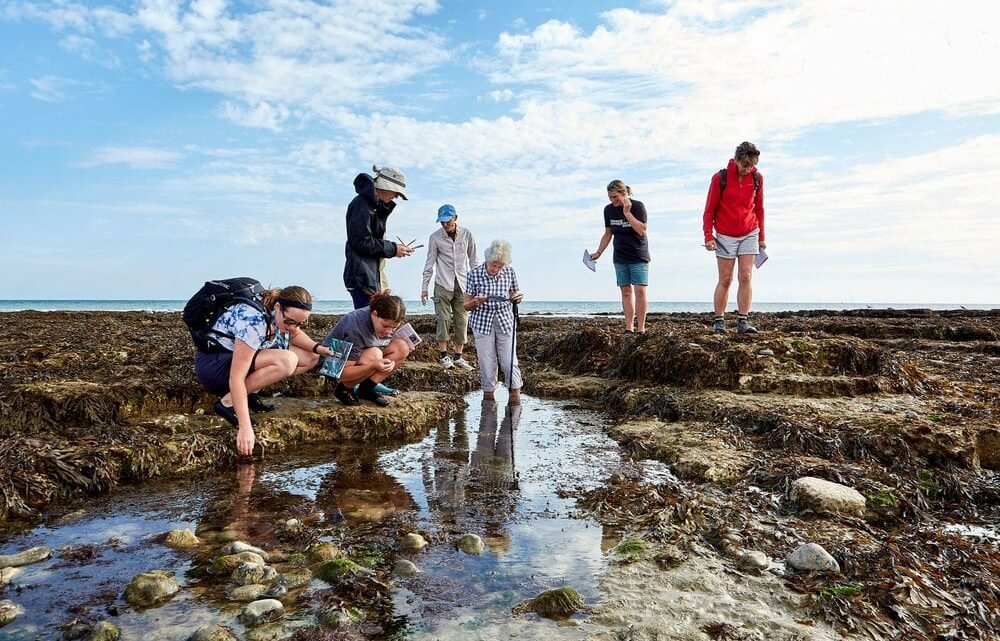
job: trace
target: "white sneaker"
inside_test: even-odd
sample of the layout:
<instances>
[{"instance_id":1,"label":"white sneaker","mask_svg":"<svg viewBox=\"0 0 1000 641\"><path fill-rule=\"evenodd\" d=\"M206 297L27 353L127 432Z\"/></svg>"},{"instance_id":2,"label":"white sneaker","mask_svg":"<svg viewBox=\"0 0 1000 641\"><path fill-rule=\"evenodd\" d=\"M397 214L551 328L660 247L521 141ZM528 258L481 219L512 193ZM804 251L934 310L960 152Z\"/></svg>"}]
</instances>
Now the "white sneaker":
<instances>
[{"instance_id":1,"label":"white sneaker","mask_svg":"<svg viewBox=\"0 0 1000 641\"><path fill-rule=\"evenodd\" d=\"M439 360L441 366L445 369L450 369L454 367L454 363L451 356L447 355Z\"/></svg>"},{"instance_id":2,"label":"white sneaker","mask_svg":"<svg viewBox=\"0 0 1000 641\"><path fill-rule=\"evenodd\" d=\"M459 358L454 360L453 365L457 368L465 370L472 370L473 366L467 361L463 358Z\"/></svg>"}]
</instances>

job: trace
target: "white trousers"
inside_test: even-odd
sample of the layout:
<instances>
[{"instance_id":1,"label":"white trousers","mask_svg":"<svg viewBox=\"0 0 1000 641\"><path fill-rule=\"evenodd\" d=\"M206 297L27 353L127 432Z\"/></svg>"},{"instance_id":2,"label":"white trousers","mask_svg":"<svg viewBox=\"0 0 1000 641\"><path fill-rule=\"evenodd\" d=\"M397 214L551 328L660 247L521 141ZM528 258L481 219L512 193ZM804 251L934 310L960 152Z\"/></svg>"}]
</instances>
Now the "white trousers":
<instances>
[{"instance_id":1,"label":"white trousers","mask_svg":"<svg viewBox=\"0 0 1000 641\"><path fill-rule=\"evenodd\" d=\"M515 341L513 333L498 333L498 324L494 322L490 333L484 334L473 328L481 378L481 384L483 392L493 392L497 386L498 374L502 372L503 376L501 380L504 384L508 383L511 370L513 367L513 376L509 386L510 389L520 389L522 385L522 379L516 355L512 348ZM513 352L513 364L511 362Z\"/></svg>"}]
</instances>

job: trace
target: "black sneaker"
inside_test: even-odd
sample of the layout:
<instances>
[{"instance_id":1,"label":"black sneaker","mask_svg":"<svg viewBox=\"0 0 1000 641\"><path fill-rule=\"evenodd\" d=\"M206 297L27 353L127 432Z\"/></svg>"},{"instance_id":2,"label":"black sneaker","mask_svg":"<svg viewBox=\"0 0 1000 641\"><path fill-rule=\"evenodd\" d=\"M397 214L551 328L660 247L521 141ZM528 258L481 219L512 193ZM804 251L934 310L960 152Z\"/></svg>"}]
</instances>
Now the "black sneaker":
<instances>
[{"instance_id":1,"label":"black sneaker","mask_svg":"<svg viewBox=\"0 0 1000 641\"><path fill-rule=\"evenodd\" d=\"M726 328L724 319L716 319L713 324L712 331L719 334L725 334L729 332Z\"/></svg>"},{"instance_id":2,"label":"black sneaker","mask_svg":"<svg viewBox=\"0 0 1000 641\"><path fill-rule=\"evenodd\" d=\"M759 331L749 323L748 319L741 318L738 322L737 332L740 334L755 334Z\"/></svg>"},{"instance_id":3,"label":"black sneaker","mask_svg":"<svg viewBox=\"0 0 1000 641\"><path fill-rule=\"evenodd\" d=\"M335 398L343 404L347 406L356 406L362 404L352 389L347 387L342 384L338 383L333 392Z\"/></svg>"},{"instance_id":4,"label":"black sneaker","mask_svg":"<svg viewBox=\"0 0 1000 641\"><path fill-rule=\"evenodd\" d=\"M239 427L239 422L234 408L225 406L220 399L216 401L213 407L214 412L223 418L233 426L235 427Z\"/></svg>"},{"instance_id":5,"label":"black sneaker","mask_svg":"<svg viewBox=\"0 0 1000 641\"><path fill-rule=\"evenodd\" d=\"M266 402L263 399L258 393L252 393L247 395L249 410L255 412L265 412L263 413L274 411L276 407L275 404Z\"/></svg>"},{"instance_id":6,"label":"black sneaker","mask_svg":"<svg viewBox=\"0 0 1000 641\"><path fill-rule=\"evenodd\" d=\"M376 406L385 407L390 404L390 400L375 391L375 384L369 379L367 379L358 385L357 392L358 398L373 402Z\"/></svg>"}]
</instances>

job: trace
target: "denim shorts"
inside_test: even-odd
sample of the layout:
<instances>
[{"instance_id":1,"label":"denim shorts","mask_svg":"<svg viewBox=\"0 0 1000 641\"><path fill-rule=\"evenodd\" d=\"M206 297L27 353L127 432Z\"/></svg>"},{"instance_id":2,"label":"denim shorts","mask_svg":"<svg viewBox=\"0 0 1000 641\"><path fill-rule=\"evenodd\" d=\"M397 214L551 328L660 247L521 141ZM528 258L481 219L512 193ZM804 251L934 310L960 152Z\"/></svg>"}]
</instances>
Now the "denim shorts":
<instances>
[{"instance_id":1,"label":"denim shorts","mask_svg":"<svg viewBox=\"0 0 1000 641\"><path fill-rule=\"evenodd\" d=\"M198 380L205 390L222 397L229 392L229 379L233 353L229 351L224 351L208 354L196 350L195 359L195 367ZM259 351L254 354L248 373L255 371L256 359Z\"/></svg>"},{"instance_id":2,"label":"denim shorts","mask_svg":"<svg viewBox=\"0 0 1000 641\"><path fill-rule=\"evenodd\" d=\"M617 285L620 287L631 285L648 286L648 263L643 262L626 264L614 263L616 275Z\"/></svg>"}]
</instances>

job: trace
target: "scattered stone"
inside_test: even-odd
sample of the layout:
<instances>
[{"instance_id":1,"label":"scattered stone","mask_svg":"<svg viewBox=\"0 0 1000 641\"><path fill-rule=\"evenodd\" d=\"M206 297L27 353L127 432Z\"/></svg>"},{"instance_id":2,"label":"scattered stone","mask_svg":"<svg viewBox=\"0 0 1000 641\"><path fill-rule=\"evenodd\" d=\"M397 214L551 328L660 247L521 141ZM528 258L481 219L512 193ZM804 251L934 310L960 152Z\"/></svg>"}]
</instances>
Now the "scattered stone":
<instances>
[{"instance_id":1,"label":"scattered stone","mask_svg":"<svg viewBox=\"0 0 1000 641\"><path fill-rule=\"evenodd\" d=\"M352 625L365 620L365 616L363 612L355 608L334 607L323 610L319 616L319 622L322 626L335 628Z\"/></svg>"},{"instance_id":2,"label":"scattered stone","mask_svg":"<svg viewBox=\"0 0 1000 641\"><path fill-rule=\"evenodd\" d=\"M23 609L11 600L2 600L0 603L0 627L4 627L13 621L23 613Z\"/></svg>"},{"instance_id":3,"label":"scattered stone","mask_svg":"<svg viewBox=\"0 0 1000 641\"><path fill-rule=\"evenodd\" d=\"M284 531L290 533L296 533L301 532L302 528L302 524L299 520L294 518L291 518L284 522Z\"/></svg>"},{"instance_id":4,"label":"scattered stone","mask_svg":"<svg viewBox=\"0 0 1000 641\"><path fill-rule=\"evenodd\" d=\"M168 532L164 540L164 545L174 549L187 549L199 546L202 543L192 530L188 529L176 529Z\"/></svg>"},{"instance_id":5,"label":"scattered stone","mask_svg":"<svg viewBox=\"0 0 1000 641\"><path fill-rule=\"evenodd\" d=\"M232 572L231 581L238 586L243 586L257 583L261 584L265 583L264 579L265 573L265 566L257 563L245 562L240 565Z\"/></svg>"},{"instance_id":6,"label":"scattered stone","mask_svg":"<svg viewBox=\"0 0 1000 641\"><path fill-rule=\"evenodd\" d=\"M251 552L240 552L240 553L225 555L217 558L208 569L209 573L217 575L230 575L238 567L244 563L255 563L263 566L265 563L263 557Z\"/></svg>"},{"instance_id":7,"label":"scattered stone","mask_svg":"<svg viewBox=\"0 0 1000 641\"><path fill-rule=\"evenodd\" d=\"M0 587L2 587L11 581L15 576L21 572L20 568L10 567L4 567L0 569Z\"/></svg>"},{"instance_id":8,"label":"scattered stone","mask_svg":"<svg viewBox=\"0 0 1000 641\"><path fill-rule=\"evenodd\" d=\"M240 616L241 622L248 627L256 627L266 623L278 620L284 617L284 607L282 603L275 599L263 599L252 602L244 608Z\"/></svg>"},{"instance_id":9,"label":"scattered stone","mask_svg":"<svg viewBox=\"0 0 1000 641\"><path fill-rule=\"evenodd\" d=\"M369 570L348 559L339 558L325 563L317 570L317 576L331 585L335 585L347 576L355 574L368 574Z\"/></svg>"},{"instance_id":10,"label":"scattered stone","mask_svg":"<svg viewBox=\"0 0 1000 641\"><path fill-rule=\"evenodd\" d=\"M400 548L405 551L421 551L428 543L420 534L414 533L408 533L399 541Z\"/></svg>"},{"instance_id":11,"label":"scattered stone","mask_svg":"<svg viewBox=\"0 0 1000 641\"><path fill-rule=\"evenodd\" d=\"M574 588L564 587L545 591L534 598L513 608L514 613L533 612L543 617L555 619L566 619L579 610L583 605L583 597Z\"/></svg>"},{"instance_id":12,"label":"scattered stone","mask_svg":"<svg viewBox=\"0 0 1000 641\"><path fill-rule=\"evenodd\" d=\"M170 573L162 570L154 570L149 572L139 574L133 578L125 589L124 596L127 602L136 607L149 607L167 600L180 590L180 586Z\"/></svg>"},{"instance_id":13,"label":"scattered stone","mask_svg":"<svg viewBox=\"0 0 1000 641\"><path fill-rule=\"evenodd\" d=\"M297 570L290 570L279 575L276 582L278 584L286 587L287 589L292 590L309 584L312 579L312 573L306 569L301 569Z\"/></svg>"},{"instance_id":14,"label":"scattered stone","mask_svg":"<svg viewBox=\"0 0 1000 641\"><path fill-rule=\"evenodd\" d=\"M275 584L270 587L260 595L263 598L276 599L280 599L287 595L289 589L285 586L280 584Z\"/></svg>"},{"instance_id":15,"label":"scattered stone","mask_svg":"<svg viewBox=\"0 0 1000 641\"><path fill-rule=\"evenodd\" d=\"M769 357L773 357L775 354L774 350L768 349L762 349L758 351L758 355L760 356Z\"/></svg>"},{"instance_id":16,"label":"scattered stone","mask_svg":"<svg viewBox=\"0 0 1000 641\"><path fill-rule=\"evenodd\" d=\"M400 560L395 563L392 572L393 575L403 577L409 577L414 576L420 572L416 565L410 561L406 560Z\"/></svg>"},{"instance_id":17,"label":"scattered stone","mask_svg":"<svg viewBox=\"0 0 1000 641\"><path fill-rule=\"evenodd\" d=\"M745 552L738 560L737 565L740 570L752 572L761 572L768 569L770 563L770 559L764 552L755 550Z\"/></svg>"},{"instance_id":18,"label":"scattered stone","mask_svg":"<svg viewBox=\"0 0 1000 641\"><path fill-rule=\"evenodd\" d=\"M309 548L307 553L312 562L323 562L332 560L340 556L340 551L338 547L331 543L318 543L313 545Z\"/></svg>"},{"instance_id":19,"label":"scattered stone","mask_svg":"<svg viewBox=\"0 0 1000 641\"><path fill-rule=\"evenodd\" d=\"M246 641L276 641L290 637L292 632L287 626L284 622L278 621L259 626L246 632Z\"/></svg>"},{"instance_id":20,"label":"scattered stone","mask_svg":"<svg viewBox=\"0 0 1000 641\"><path fill-rule=\"evenodd\" d=\"M242 541L233 541L228 547L228 554L238 554L242 552L250 552L256 554L262 558L265 562L270 560L270 553Z\"/></svg>"},{"instance_id":21,"label":"scattered stone","mask_svg":"<svg viewBox=\"0 0 1000 641\"><path fill-rule=\"evenodd\" d=\"M808 543L793 551L786 561L787 565L796 571L837 572L841 571L839 564L821 545L814 543Z\"/></svg>"},{"instance_id":22,"label":"scattered stone","mask_svg":"<svg viewBox=\"0 0 1000 641\"><path fill-rule=\"evenodd\" d=\"M854 489L837 483L814 477L801 477L793 482L790 489L789 498L790 502L800 510L811 509L821 512L844 513L861 517L865 514L866 499L861 493Z\"/></svg>"},{"instance_id":23,"label":"scattered stone","mask_svg":"<svg viewBox=\"0 0 1000 641\"><path fill-rule=\"evenodd\" d=\"M918 420L920 417L918 413L912 410L906 410L903 415L905 419L910 420Z\"/></svg>"},{"instance_id":24,"label":"scattered stone","mask_svg":"<svg viewBox=\"0 0 1000 641\"><path fill-rule=\"evenodd\" d=\"M251 602L263 598L270 598L262 596L268 589L267 585L256 583L233 586L227 591L226 596L228 600L239 602Z\"/></svg>"},{"instance_id":25,"label":"scattered stone","mask_svg":"<svg viewBox=\"0 0 1000 641\"><path fill-rule=\"evenodd\" d=\"M236 635L227 628L219 625L211 625L200 628L193 634L189 637L188 641L237 641Z\"/></svg>"},{"instance_id":26,"label":"scattered stone","mask_svg":"<svg viewBox=\"0 0 1000 641\"><path fill-rule=\"evenodd\" d=\"M467 554L474 555L481 555L485 548L482 538L475 534L463 534L456 542L455 545L457 549Z\"/></svg>"},{"instance_id":27,"label":"scattered stone","mask_svg":"<svg viewBox=\"0 0 1000 641\"><path fill-rule=\"evenodd\" d=\"M0 555L0 568L13 567L18 567L33 564L47 559L52 556L52 551L49 547L39 546L11 555Z\"/></svg>"},{"instance_id":28,"label":"scattered stone","mask_svg":"<svg viewBox=\"0 0 1000 641\"><path fill-rule=\"evenodd\" d=\"M122 635L120 628L109 621L101 621L94 626L86 637L84 641L118 641Z\"/></svg>"}]
</instances>

